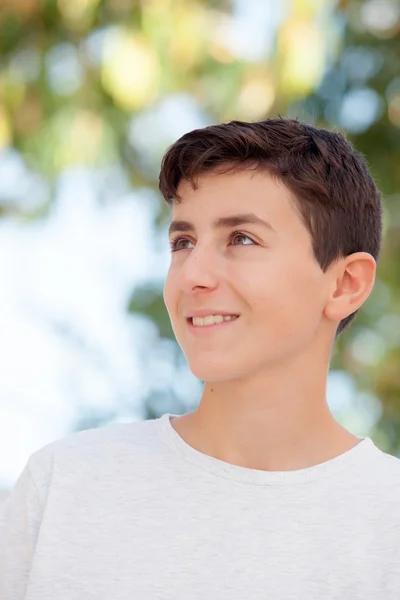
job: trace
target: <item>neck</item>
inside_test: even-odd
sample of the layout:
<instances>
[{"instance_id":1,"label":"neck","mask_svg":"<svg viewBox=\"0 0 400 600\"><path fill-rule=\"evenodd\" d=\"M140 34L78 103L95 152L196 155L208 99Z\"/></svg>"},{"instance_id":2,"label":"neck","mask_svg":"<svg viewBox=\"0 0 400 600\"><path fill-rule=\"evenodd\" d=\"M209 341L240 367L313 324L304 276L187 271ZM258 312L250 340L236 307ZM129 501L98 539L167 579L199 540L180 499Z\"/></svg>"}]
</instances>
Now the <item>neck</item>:
<instances>
[{"instance_id":1,"label":"neck","mask_svg":"<svg viewBox=\"0 0 400 600\"><path fill-rule=\"evenodd\" d=\"M336 422L329 409L326 398L327 369L299 371L295 376L294 372L257 375L251 379L212 383L206 383L199 406L196 410L172 421L173 427L184 440L199 451L229 463L248 468L276 471L296 470L324 462L348 450L359 442L359 438L353 435Z\"/></svg>"}]
</instances>

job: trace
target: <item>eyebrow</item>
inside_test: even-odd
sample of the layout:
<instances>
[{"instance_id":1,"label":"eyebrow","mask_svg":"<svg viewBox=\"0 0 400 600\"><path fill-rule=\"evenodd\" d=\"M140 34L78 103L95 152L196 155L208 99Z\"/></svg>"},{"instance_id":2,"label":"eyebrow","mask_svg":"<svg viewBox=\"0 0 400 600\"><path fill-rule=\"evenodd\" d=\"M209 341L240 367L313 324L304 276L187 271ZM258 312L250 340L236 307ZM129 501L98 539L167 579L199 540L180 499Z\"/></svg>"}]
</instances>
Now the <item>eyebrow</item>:
<instances>
[{"instance_id":1,"label":"eyebrow","mask_svg":"<svg viewBox=\"0 0 400 600\"><path fill-rule=\"evenodd\" d=\"M253 224L260 225L275 233L277 232L270 223L262 219L253 213L240 213L238 214L216 218L212 225L214 229L224 229L236 227L247 224ZM188 221L180 220L175 220L170 223L168 234L170 235L175 232L183 232L194 231L195 229L194 225Z\"/></svg>"}]
</instances>

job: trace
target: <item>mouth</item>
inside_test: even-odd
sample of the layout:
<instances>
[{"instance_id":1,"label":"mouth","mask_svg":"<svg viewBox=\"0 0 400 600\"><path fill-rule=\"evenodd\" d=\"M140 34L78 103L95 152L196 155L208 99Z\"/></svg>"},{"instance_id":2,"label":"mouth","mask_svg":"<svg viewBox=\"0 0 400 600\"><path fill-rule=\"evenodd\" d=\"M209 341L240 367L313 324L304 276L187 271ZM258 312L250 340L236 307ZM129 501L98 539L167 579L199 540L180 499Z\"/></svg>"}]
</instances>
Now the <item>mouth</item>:
<instances>
[{"instance_id":1,"label":"mouth","mask_svg":"<svg viewBox=\"0 0 400 600\"><path fill-rule=\"evenodd\" d=\"M186 319L189 327L192 331L199 332L203 332L214 331L218 329L225 328L231 326L234 322L238 320L240 315L225 315L227 316L211 317L200 318L198 317L191 317Z\"/></svg>"}]
</instances>

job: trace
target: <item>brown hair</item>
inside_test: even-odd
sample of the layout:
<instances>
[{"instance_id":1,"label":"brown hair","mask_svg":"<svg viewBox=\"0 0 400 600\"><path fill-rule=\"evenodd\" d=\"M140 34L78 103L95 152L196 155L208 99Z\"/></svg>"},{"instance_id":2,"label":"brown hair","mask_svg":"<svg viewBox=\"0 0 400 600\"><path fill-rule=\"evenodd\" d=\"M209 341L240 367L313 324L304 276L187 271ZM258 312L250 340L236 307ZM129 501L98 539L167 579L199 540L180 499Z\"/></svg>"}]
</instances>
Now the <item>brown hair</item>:
<instances>
[{"instance_id":1,"label":"brown hair","mask_svg":"<svg viewBox=\"0 0 400 600\"><path fill-rule=\"evenodd\" d=\"M311 236L315 257L324 273L333 261L357 252L368 252L378 261L382 240L382 200L380 192L370 174L365 159L353 147L342 134L319 128L292 119L276 118L254 123L234 121L194 130L182 136L166 152L162 161L159 182L159 189L168 204L181 201L176 189L182 179L188 180L196 189L198 176L206 171L219 169L223 172L239 169L251 169L264 170L277 177L294 193L295 204ZM355 317L357 310L340 322L336 332L336 338Z\"/></svg>"}]
</instances>

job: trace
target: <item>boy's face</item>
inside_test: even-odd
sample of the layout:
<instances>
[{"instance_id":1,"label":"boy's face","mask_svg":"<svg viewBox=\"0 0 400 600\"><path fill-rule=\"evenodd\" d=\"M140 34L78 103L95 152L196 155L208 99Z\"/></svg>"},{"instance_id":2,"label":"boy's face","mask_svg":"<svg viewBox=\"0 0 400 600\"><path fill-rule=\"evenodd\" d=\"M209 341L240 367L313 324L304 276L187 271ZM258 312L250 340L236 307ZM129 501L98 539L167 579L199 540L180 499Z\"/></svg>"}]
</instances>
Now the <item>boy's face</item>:
<instances>
[{"instance_id":1,"label":"boy's face","mask_svg":"<svg viewBox=\"0 0 400 600\"><path fill-rule=\"evenodd\" d=\"M171 262L164 289L164 299L176 338L194 375L204 381L223 381L245 378L303 352L313 341L321 322L327 290L324 274L313 255L311 237L291 201L291 192L268 174L243 171L229 174L206 173L199 178L199 187L195 191L187 181L182 181L178 190L183 202L173 204L172 221L184 221L191 224L190 228L181 227L170 235L180 237L176 251L171 253ZM202 309L208 314L226 314L239 315L238 319L211 326L193 326L186 317ZM250 213L271 224L273 230L259 223L248 223L219 227L213 226L216 219Z\"/></svg>"}]
</instances>

